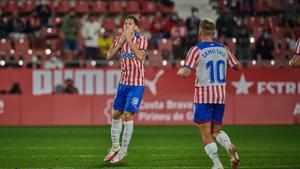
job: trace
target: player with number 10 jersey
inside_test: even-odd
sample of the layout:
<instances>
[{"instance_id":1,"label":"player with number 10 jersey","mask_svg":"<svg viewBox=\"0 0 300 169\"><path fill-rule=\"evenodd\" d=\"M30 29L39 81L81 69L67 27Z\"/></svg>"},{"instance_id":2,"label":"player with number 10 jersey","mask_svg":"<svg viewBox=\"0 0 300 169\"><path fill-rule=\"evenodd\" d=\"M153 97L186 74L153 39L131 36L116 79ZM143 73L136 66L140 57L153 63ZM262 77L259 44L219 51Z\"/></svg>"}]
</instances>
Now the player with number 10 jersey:
<instances>
[{"instance_id":1,"label":"player with number 10 jersey","mask_svg":"<svg viewBox=\"0 0 300 169\"><path fill-rule=\"evenodd\" d=\"M187 55L184 66L176 73L182 77L188 77L194 68L196 71L194 101L194 121L199 128L205 151L211 159L213 163L212 169L224 169L223 165L220 160L217 153L217 147L215 140L221 144L227 151L230 157L232 168L237 168L239 161L239 159L235 145L231 143L229 136L223 131L221 131L222 120L224 112L225 106L226 71L228 65L236 70L240 69L239 63L237 60L225 46L213 40L214 36L215 24L209 19L205 19L200 24L199 32L201 41L190 49Z\"/></svg>"},{"instance_id":2,"label":"player with number 10 jersey","mask_svg":"<svg viewBox=\"0 0 300 169\"><path fill-rule=\"evenodd\" d=\"M231 68L238 63L237 59L231 54L225 46L217 42L200 42L189 50L184 66L191 70L194 68L196 69L195 90L194 103L207 104L225 104L225 99L226 73L227 63ZM218 122L221 123L221 121Z\"/></svg>"}]
</instances>

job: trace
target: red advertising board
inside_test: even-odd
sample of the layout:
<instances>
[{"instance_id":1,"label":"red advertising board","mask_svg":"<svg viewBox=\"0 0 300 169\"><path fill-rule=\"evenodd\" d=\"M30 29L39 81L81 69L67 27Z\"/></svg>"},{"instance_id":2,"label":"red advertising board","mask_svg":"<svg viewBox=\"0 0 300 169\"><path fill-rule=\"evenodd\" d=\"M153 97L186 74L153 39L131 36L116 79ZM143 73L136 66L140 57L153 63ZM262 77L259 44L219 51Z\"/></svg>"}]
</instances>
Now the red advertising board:
<instances>
[{"instance_id":1,"label":"red advertising board","mask_svg":"<svg viewBox=\"0 0 300 169\"><path fill-rule=\"evenodd\" d=\"M106 125L110 123L114 96L120 75L119 69L73 69L51 70L4 69L0 71L0 90L8 90L14 82L20 83L23 95L0 95L0 125ZM291 68L258 68L254 69L244 69L240 72L235 72L231 70L227 72L227 81L226 110L224 118L224 124L293 124L294 120L294 114L300 114L300 70ZM166 68L162 69L158 68L147 67L145 75L145 92L139 113L135 117L136 124L155 125L182 125L193 124L193 102L194 76L184 79L176 77L176 69L170 68ZM79 91L78 95L53 94L54 88L69 78L73 79L75 85Z\"/></svg>"}]
</instances>

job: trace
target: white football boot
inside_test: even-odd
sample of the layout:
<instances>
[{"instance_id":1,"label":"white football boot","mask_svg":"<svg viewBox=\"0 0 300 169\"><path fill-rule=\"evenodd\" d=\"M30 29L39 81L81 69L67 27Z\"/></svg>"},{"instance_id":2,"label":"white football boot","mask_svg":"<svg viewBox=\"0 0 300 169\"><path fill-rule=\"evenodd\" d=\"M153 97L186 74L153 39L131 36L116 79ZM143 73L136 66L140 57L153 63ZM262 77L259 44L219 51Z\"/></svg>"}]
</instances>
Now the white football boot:
<instances>
[{"instance_id":1,"label":"white football boot","mask_svg":"<svg viewBox=\"0 0 300 169\"><path fill-rule=\"evenodd\" d=\"M120 150L120 147L116 148L112 148L110 149L108 154L107 155L104 159L103 161L106 162L110 161L117 155Z\"/></svg>"},{"instance_id":2,"label":"white football boot","mask_svg":"<svg viewBox=\"0 0 300 169\"><path fill-rule=\"evenodd\" d=\"M231 144L228 150L228 152L230 159L232 169L237 169L240 161L240 159L238 155L236 146L233 144Z\"/></svg>"},{"instance_id":3,"label":"white football boot","mask_svg":"<svg viewBox=\"0 0 300 169\"><path fill-rule=\"evenodd\" d=\"M113 164L120 163L127 155L127 151L121 150L117 153L117 155L109 162Z\"/></svg>"}]
</instances>

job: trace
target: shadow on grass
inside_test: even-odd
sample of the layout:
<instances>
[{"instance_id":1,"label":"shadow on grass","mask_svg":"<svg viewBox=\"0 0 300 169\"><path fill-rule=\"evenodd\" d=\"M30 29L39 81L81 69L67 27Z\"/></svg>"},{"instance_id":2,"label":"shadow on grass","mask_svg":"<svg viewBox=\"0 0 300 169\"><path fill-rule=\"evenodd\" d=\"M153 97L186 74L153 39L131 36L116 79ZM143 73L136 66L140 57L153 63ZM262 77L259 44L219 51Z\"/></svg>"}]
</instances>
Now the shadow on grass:
<instances>
[{"instance_id":1,"label":"shadow on grass","mask_svg":"<svg viewBox=\"0 0 300 169\"><path fill-rule=\"evenodd\" d=\"M124 166L124 169L127 165L123 162L116 164L107 163L103 163L98 165L94 165L93 168L103 169L106 168L123 168Z\"/></svg>"}]
</instances>

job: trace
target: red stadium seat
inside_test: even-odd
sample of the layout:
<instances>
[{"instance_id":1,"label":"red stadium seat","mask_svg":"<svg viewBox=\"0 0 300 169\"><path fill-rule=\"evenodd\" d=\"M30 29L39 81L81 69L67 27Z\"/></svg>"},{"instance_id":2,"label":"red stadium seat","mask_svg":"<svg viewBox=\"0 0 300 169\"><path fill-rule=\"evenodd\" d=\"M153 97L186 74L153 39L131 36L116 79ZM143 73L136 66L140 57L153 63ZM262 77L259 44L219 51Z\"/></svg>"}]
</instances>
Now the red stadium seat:
<instances>
[{"instance_id":1,"label":"red stadium seat","mask_svg":"<svg viewBox=\"0 0 300 169\"><path fill-rule=\"evenodd\" d=\"M46 41L47 49L48 47L53 51L51 52L55 52L57 51L62 50L61 40L58 38L54 38L56 39L50 39Z\"/></svg>"},{"instance_id":2,"label":"red stadium seat","mask_svg":"<svg viewBox=\"0 0 300 169\"><path fill-rule=\"evenodd\" d=\"M140 17L140 21L141 25L140 23L140 27L142 30L146 30L149 31L151 26L151 22L147 16L142 16Z\"/></svg>"},{"instance_id":3,"label":"red stadium seat","mask_svg":"<svg viewBox=\"0 0 300 169\"><path fill-rule=\"evenodd\" d=\"M64 14L68 13L71 9L70 1L66 0L60 0L59 2L56 10L58 14Z\"/></svg>"},{"instance_id":4,"label":"red stadium seat","mask_svg":"<svg viewBox=\"0 0 300 169\"><path fill-rule=\"evenodd\" d=\"M70 51L66 51L68 52L64 52L64 58L63 56L64 61L69 61L73 60L74 56L74 53Z\"/></svg>"},{"instance_id":5,"label":"red stadium seat","mask_svg":"<svg viewBox=\"0 0 300 169\"><path fill-rule=\"evenodd\" d=\"M157 11L157 7L155 2L148 0L149 1L142 2L142 10L141 12L149 14L153 14Z\"/></svg>"},{"instance_id":6,"label":"red stadium seat","mask_svg":"<svg viewBox=\"0 0 300 169\"><path fill-rule=\"evenodd\" d=\"M259 38L262 34L262 30L263 31L261 27L256 27L258 28L253 28L253 34L255 39Z\"/></svg>"},{"instance_id":7,"label":"red stadium seat","mask_svg":"<svg viewBox=\"0 0 300 169\"><path fill-rule=\"evenodd\" d=\"M159 40L158 43L158 49L164 52L169 52L171 53L173 49L173 45L171 44L173 44L171 40L169 39L161 39L163 40Z\"/></svg>"},{"instance_id":8,"label":"red stadium seat","mask_svg":"<svg viewBox=\"0 0 300 169\"><path fill-rule=\"evenodd\" d=\"M157 67L161 65L163 60L162 53L162 51L158 50L149 50L148 52L147 50L148 61L149 61L151 66Z\"/></svg>"},{"instance_id":9,"label":"red stadium seat","mask_svg":"<svg viewBox=\"0 0 300 169\"><path fill-rule=\"evenodd\" d=\"M43 33L42 34L44 38L56 38L60 36L59 31L59 29L54 27L55 28L45 28L43 29Z\"/></svg>"},{"instance_id":10,"label":"red stadium seat","mask_svg":"<svg viewBox=\"0 0 300 169\"><path fill-rule=\"evenodd\" d=\"M76 1L76 4L75 9L76 13L82 14L90 12L89 11L89 3L84 0L78 0L80 1Z\"/></svg>"},{"instance_id":11,"label":"red stadium seat","mask_svg":"<svg viewBox=\"0 0 300 169\"><path fill-rule=\"evenodd\" d=\"M168 6L161 6L160 10L161 12L161 13L165 14L169 14L173 12L173 8Z\"/></svg>"},{"instance_id":12,"label":"red stadium seat","mask_svg":"<svg viewBox=\"0 0 300 169\"><path fill-rule=\"evenodd\" d=\"M29 41L26 37L26 39L22 38L20 39L18 39L14 40L15 57L15 59L19 60L23 60L25 64L23 65L26 65L30 60L32 52L32 51L33 50L29 51L30 50Z\"/></svg>"},{"instance_id":13,"label":"red stadium seat","mask_svg":"<svg viewBox=\"0 0 300 169\"><path fill-rule=\"evenodd\" d=\"M12 0L7 0L2 8L3 8L2 10L4 14L11 14L15 11L18 11L18 1Z\"/></svg>"},{"instance_id":14,"label":"red stadium seat","mask_svg":"<svg viewBox=\"0 0 300 169\"><path fill-rule=\"evenodd\" d=\"M284 7L285 0L276 0L276 4L274 1L271 6L272 10L272 11L276 11L280 12L284 10L283 6Z\"/></svg>"},{"instance_id":15,"label":"red stadium seat","mask_svg":"<svg viewBox=\"0 0 300 169\"><path fill-rule=\"evenodd\" d=\"M0 53L2 52L6 52L5 53L7 56L9 54L11 49L12 49L12 45L10 39L1 39L0 42Z\"/></svg>"},{"instance_id":16,"label":"red stadium seat","mask_svg":"<svg viewBox=\"0 0 300 169\"><path fill-rule=\"evenodd\" d=\"M62 25L64 18L65 17L61 17L57 16L55 17L51 17L50 20L50 24L54 27L58 27Z\"/></svg>"},{"instance_id":17,"label":"red stadium seat","mask_svg":"<svg viewBox=\"0 0 300 169\"><path fill-rule=\"evenodd\" d=\"M105 13L107 10L107 3L101 0L97 0L93 2L92 1L91 7L93 8L91 9L93 13L97 13L97 14L101 13Z\"/></svg>"},{"instance_id":18,"label":"red stadium seat","mask_svg":"<svg viewBox=\"0 0 300 169\"><path fill-rule=\"evenodd\" d=\"M16 39L14 42L14 47L16 52L19 53L21 52L25 54L26 53L27 53L30 48L29 45L29 41L26 37L25 39L23 38L19 39Z\"/></svg>"},{"instance_id":19,"label":"red stadium seat","mask_svg":"<svg viewBox=\"0 0 300 169\"><path fill-rule=\"evenodd\" d=\"M27 0L25 1L24 1L22 9L23 14L24 13L29 13L35 10L35 4L36 6L35 1L36 0Z\"/></svg>"},{"instance_id":20,"label":"red stadium seat","mask_svg":"<svg viewBox=\"0 0 300 169\"><path fill-rule=\"evenodd\" d=\"M117 13L121 13L123 11L122 2L120 1L115 0L117 1L109 1L108 8L108 12L115 14Z\"/></svg>"},{"instance_id":21,"label":"red stadium seat","mask_svg":"<svg viewBox=\"0 0 300 169\"><path fill-rule=\"evenodd\" d=\"M247 21L248 25L252 28L257 27L259 25L259 21L257 20L260 18L256 17L249 17Z\"/></svg>"},{"instance_id":22,"label":"red stadium seat","mask_svg":"<svg viewBox=\"0 0 300 169\"><path fill-rule=\"evenodd\" d=\"M140 5L138 1L136 1L130 0L132 1L127 1L127 2L125 10L127 13L139 13L140 11Z\"/></svg>"},{"instance_id":23,"label":"red stadium seat","mask_svg":"<svg viewBox=\"0 0 300 169\"><path fill-rule=\"evenodd\" d=\"M255 8L256 12L260 13L263 12L268 12L270 9L267 1L265 0L259 0L255 1Z\"/></svg>"},{"instance_id":24,"label":"red stadium seat","mask_svg":"<svg viewBox=\"0 0 300 169\"><path fill-rule=\"evenodd\" d=\"M282 61L286 59L285 57L286 51L283 45L284 45L283 43L277 43L275 47L275 50L272 51L272 55L273 55L275 60L280 61ZM281 47L279 47L279 44L280 44Z\"/></svg>"},{"instance_id":25,"label":"red stadium seat","mask_svg":"<svg viewBox=\"0 0 300 169\"><path fill-rule=\"evenodd\" d=\"M282 39L284 34L284 30L285 32L284 28L278 27L276 27L270 30L272 31L271 34L272 38L275 39Z\"/></svg>"},{"instance_id":26,"label":"red stadium seat","mask_svg":"<svg viewBox=\"0 0 300 169\"><path fill-rule=\"evenodd\" d=\"M271 28L273 27L277 27L278 26L277 17L275 16L270 16L266 18L265 19L266 26L267 26Z\"/></svg>"},{"instance_id":27,"label":"red stadium seat","mask_svg":"<svg viewBox=\"0 0 300 169\"><path fill-rule=\"evenodd\" d=\"M116 24L114 19L112 18L107 17L105 18L104 18L102 22L102 26L107 30L114 31L116 28Z\"/></svg>"}]
</instances>

